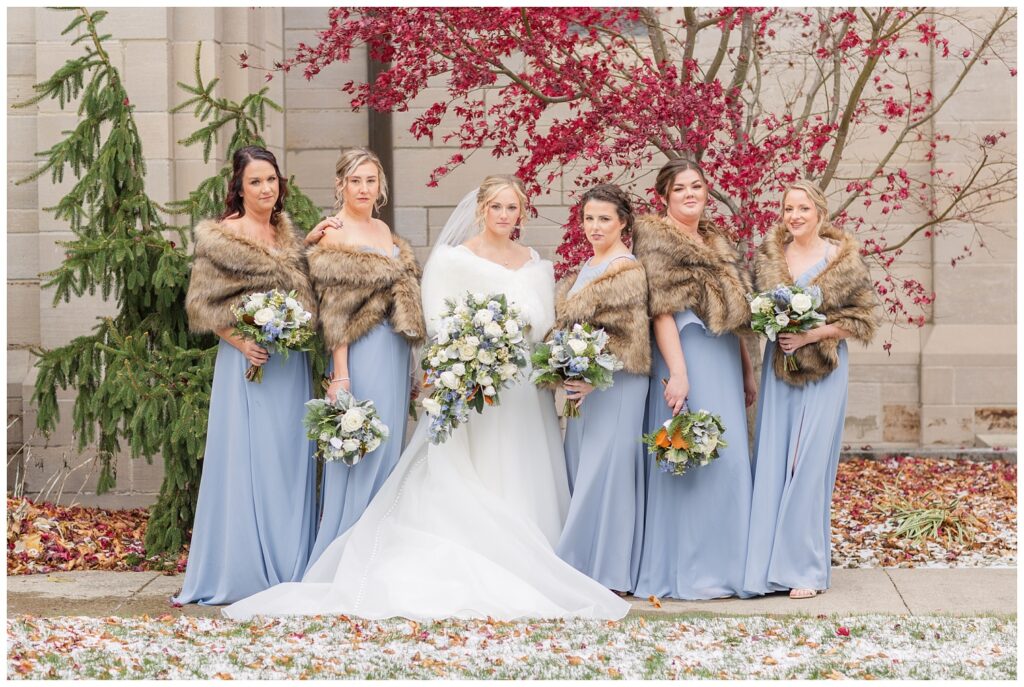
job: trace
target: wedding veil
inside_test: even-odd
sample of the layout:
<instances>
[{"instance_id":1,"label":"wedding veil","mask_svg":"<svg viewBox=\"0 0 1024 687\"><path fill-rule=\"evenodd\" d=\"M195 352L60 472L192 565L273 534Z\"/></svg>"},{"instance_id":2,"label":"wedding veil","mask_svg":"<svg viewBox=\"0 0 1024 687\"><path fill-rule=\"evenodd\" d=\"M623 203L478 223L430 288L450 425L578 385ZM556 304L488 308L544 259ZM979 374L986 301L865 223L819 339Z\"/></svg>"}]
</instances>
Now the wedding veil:
<instances>
[{"instance_id":1,"label":"wedding veil","mask_svg":"<svg viewBox=\"0 0 1024 687\"><path fill-rule=\"evenodd\" d=\"M474 188L463 197L450 216L443 228L428 258L428 263L434 256L439 246L455 247L460 245L480 231L476 221L476 207L479 188Z\"/></svg>"}]
</instances>

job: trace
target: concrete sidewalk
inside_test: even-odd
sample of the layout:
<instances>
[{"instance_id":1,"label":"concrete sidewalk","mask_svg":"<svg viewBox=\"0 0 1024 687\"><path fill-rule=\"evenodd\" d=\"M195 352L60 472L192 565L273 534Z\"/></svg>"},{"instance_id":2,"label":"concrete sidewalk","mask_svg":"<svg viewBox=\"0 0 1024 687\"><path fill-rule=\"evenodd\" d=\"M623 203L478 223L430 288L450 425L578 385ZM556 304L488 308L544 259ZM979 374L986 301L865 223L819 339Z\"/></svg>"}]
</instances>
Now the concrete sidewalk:
<instances>
[{"instance_id":1,"label":"concrete sidewalk","mask_svg":"<svg viewBox=\"0 0 1024 687\"><path fill-rule=\"evenodd\" d=\"M904 568L844 569L833 569L832 588L826 593L808 600L791 600L784 594L745 600L729 599L695 602L660 600L660 609L646 599L631 598L634 614L657 615L698 612L727 615L897 614L904 615L949 614L953 615L1016 614L1016 568L908 569ZM116 572L84 571L7 577L7 616L26 614L38 616L120 616L159 615L219 616L218 608L190 605L175 609L167 599L181 587L183 575L170 576L148 572Z\"/></svg>"}]
</instances>

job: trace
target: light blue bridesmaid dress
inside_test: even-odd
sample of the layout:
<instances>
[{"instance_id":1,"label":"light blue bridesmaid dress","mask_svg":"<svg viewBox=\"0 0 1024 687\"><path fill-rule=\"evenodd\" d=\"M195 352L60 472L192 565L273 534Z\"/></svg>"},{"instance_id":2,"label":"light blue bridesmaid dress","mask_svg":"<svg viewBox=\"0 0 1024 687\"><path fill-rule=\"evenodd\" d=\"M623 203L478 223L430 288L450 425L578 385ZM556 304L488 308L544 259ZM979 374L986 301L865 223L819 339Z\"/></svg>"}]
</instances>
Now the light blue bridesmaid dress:
<instances>
[{"instance_id":1,"label":"light blue bridesmaid dress","mask_svg":"<svg viewBox=\"0 0 1024 687\"><path fill-rule=\"evenodd\" d=\"M249 364L243 354L225 340L220 341L214 370L206 445L196 513L183 588L174 602L216 605L234 602L275 585L301 579L308 557L314 530L315 465L312 460L313 444L306 438L302 423L304 404L310 397L310 370L306 354L292 351L287 358L273 353L263 367L263 381L257 385L243 378Z\"/></svg>"},{"instance_id":2,"label":"light blue bridesmaid dress","mask_svg":"<svg viewBox=\"0 0 1024 687\"><path fill-rule=\"evenodd\" d=\"M390 322L384 321L348 347L348 361L351 393L358 400L372 400L381 419L390 430L390 436L374 451L365 455L359 463L351 467L339 462L328 462L324 465L319 526L307 568L311 567L331 542L355 523L396 466L403 446L411 387L410 369L411 351L409 342L391 329ZM384 253L379 249L363 245L362 250ZM328 367L328 374L333 374L333 360ZM394 256L400 250L395 245Z\"/></svg>"},{"instance_id":3,"label":"light blue bridesmaid dress","mask_svg":"<svg viewBox=\"0 0 1024 687\"><path fill-rule=\"evenodd\" d=\"M634 591L636 597L656 596L690 600L749 595L743 592L744 563L750 510L751 478L739 337L731 333L714 336L691 310L675 313L690 386L687 404L691 410L705 409L721 417L728 446L719 450L719 457L706 466L693 468L679 477L661 471L650 455L645 462L647 485L645 529L638 578ZM661 380L670 378L668 366L653 340L652 372L645 419L646 432L652 432L672 416L664 397Z\"/></svg>"},{"instance_id":4,"label":"light blue bridesmaid dress","mask_svg":"<svg viewBox=\"0 0 1024 687\"><path fill-rule=\"evenodd\" d=\"M744 589L752 593L761 594L792 589L827 589L830 584L831 568L830 507L841 445L847 399L848 355L846 341L840 341L838 349L839 366L827 376L800 387L791 386L775 377L772 364L776 344L768 342L764 355L760 400L755 437L754 487ZM806 286L827 264L827 256L811 267L795 281L798 286Z\"/></svg>"},{"instance_id":5,"label":"light blue bridesmaid dress","mask_svg":"<svg viewBox=\"0 0 1024 687\"><path fill-rule=\"evenodd\" d=\"M636 581L643 530L645 479L644 466L645 452L640 440L649 380L647 376L617 371L611 389L591 391L580 407L581 415L567 420L564 448L571 498L566 521L556 551L560 558L606 587L618 591L631 591ZM594 265L586 264L580 271L567 296L571 296L605 272L612 260Z\"/></svg>"}]
</instances>

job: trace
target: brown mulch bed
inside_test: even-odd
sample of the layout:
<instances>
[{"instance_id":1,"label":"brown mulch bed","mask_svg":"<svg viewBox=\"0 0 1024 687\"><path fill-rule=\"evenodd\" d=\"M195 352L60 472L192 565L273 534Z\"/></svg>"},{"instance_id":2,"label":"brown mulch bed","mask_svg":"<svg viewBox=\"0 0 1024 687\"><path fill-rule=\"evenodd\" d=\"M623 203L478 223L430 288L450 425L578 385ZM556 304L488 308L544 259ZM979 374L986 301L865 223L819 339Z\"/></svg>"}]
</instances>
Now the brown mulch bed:
<instances>
[{"instance_id":1,"label":"brown mulch bed","mask_svg":"<svg viewBox=\"0 0 1024 687\"><path fill-rule=\"evenodd\" d=\"M1016 465L998 461L981 462L928 458L904 457L880 460L858 459L840 462L833 503L833 565L841 567L967 567L1016 566L1017 551L1016 518L1017 494ZM143 545L149 513L146 509L116 510L37 504L23 498L7 498L7 575L83 570L183 572L187 559L187 549L177 556L146 558ZM944 496L960 495L964 509L980 521L973 540L959 545L932 539L919 546L894 534L896 527L880 509L886 497L886 487L894 487L897 493L910 497L931 493Z\"/></svg>"}]
</instances>

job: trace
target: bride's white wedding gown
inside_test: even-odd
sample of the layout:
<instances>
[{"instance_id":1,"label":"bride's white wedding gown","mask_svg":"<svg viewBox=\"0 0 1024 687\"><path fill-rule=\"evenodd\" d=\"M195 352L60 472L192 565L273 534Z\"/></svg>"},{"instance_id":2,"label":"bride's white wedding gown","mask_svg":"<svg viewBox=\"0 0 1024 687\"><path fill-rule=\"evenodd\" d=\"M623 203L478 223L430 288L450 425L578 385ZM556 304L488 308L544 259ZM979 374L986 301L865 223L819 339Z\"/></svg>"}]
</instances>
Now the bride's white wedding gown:
<instances>
[{"instance_id":1,"label":"bride's white wedding gown","mask_svg":"<svg viewBox=\"0 0 1024 687\"><path fill-rule=\"evenodd\" d=\"M341 613L372 619L400 616L418 620L446 618L491 617L497 619L575 617L619 619L629 611L628 603L559 559L553 551L566 514L569 497L560 435L551 392L536 389L525 379L500 393L500 405L470 415L469 423L455 430L445 443L432 446L427 440L428 418L421 419L395 470L355 525L333 542L300 582L281 584L225 607L223 613L233 619L247 619L254 615L305 615ZM553 266L533 252L529 263L513 271L477 256L463 246L439 246L425 268L422 286L424 313L431 333L445 300L466 292L505 293L531 326L528 334L534 342L544 335L553 323Z\"/></svg>"}]
</instances>

